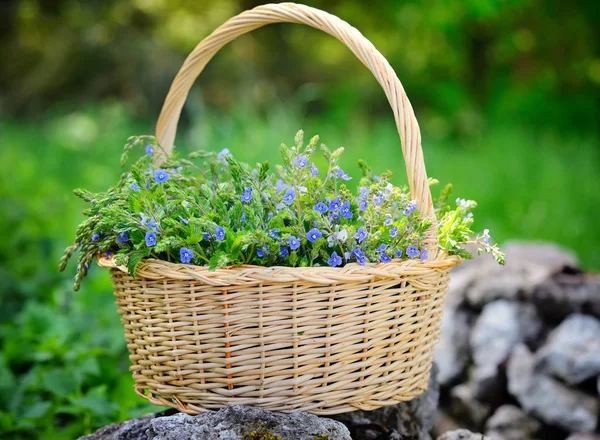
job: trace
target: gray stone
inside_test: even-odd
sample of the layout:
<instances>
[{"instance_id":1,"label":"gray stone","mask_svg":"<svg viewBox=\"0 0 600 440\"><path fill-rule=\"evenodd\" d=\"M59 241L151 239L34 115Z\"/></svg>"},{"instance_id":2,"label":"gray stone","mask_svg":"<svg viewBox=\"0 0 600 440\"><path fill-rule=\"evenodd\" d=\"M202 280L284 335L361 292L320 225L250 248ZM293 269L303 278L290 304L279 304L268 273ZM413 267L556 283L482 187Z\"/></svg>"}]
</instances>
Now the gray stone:
<instances>
[{"instance_id":1,"label":"gray stone","mask_svg":"<svg viewBox=\"0 0 600 440\"><path fill-rule=\"evenodd\" d=\"M438 437L437 440L491 440L482 434L472 432L468 430L464 429L458 429L460 430L450 431L445 433Z\"/></svg>"},{"instance_id":2,"label":"gray stone","mask_svg":"<svg viewBox=\"0 0 600 440\"><path fill-rule=\"evenodd\" d=\"M491 364L487 365L473 366L470 371L469 378L469 382L472 387L474 397L479 401L494 404L499 404L498 400L504 396L505 392L505 378L499 373L498 366Z\"/></svg>"},{"instance_id":3,"label":"gray stone","mask_svg":"<svg viewBox=\"0 0 600 440\"><path fill-rule=\"evenodd\" d=\"M429 432L432 428L436 420L440 389L437 379L437 368L434 362L428 384L428 389L418 397L409 401L390 406L386 406L373 411L357 411L329 416L333 419L343 423L349 428L353 438L364 440L376 439L381 433L385 432L389 434L395 430L401 437L410 437L416 440L431 440Z\"/></svg>"},{"instance_id":4,"label":"gray stone","mask_svg":"<svg viewBox=\"0 0 600 440\"><path fill-rule=\"evenodd\" d=\"M470 350L469 347L469 316L468 312L459 308L450 307L445 310L442 318L440 339L434 350L434 360L439 369L438 380L443 387L451 383L462 375L468 363Z\"/></svg>"},{"instance_id":5,"label":"gray stone","mask_svg":"<svg viewBox=\"0 0 600 440\"><path fill-rule=\"evenodd\" d=\"M510 357L507 368L508 390L519 402L522 408L528 413L542 420L550 425L558 426L572 432L592 432L596 427L599 411L597 399L575 390L570 389L559 382L547 376L535 372L535 357L523 344L516 346Z\"/></svg>"},{"instance_id":6,"label":"gray stone","mask_svg":"<svg viewBox=\"0 0 600 440\"><path fill-rule=\"evenodd\" d=\"M500 299L485 305L474 326L470 341L472 356L476 365L499 365L507 359L514 346L518 343L535 339L542 329L542 324L536 313L535 308L531 305Z\"/></svg>"},{"instance_id":7,"label":"gray stone","mask_svg":"<svg viewBox=\"0 0 600 440\"><path fill-rule=\"evenodd\" d=\"M522 295L527 295L547 280L554 274L561 272L565 267L574 268L578 266L577 260L572 252L553 244L547 243L535 243L509 242L503 247L506 255L506 266L500 266L490 259L473 259L474 268L468 267L469 273L473 278L468 283L464 281L466 286L465 297L468 303L473 307L480 308L493 300L501 298L511 300L519 299Z\"/></svg>"},{"instance_id":8,"label":"gray stone","mask_svg":"<svg viewBox=\"0 0 600 440\"><path fill-rule=\"evenodd\" d=\"M538 370L551 375L557 376L569 384L577 384L587 379L600 375L600 321L593 317L579 314L574 314L561 323L557 328L553 330L544 346L536 354Z\"/></svg>"},{"instance_id":9,"label":"gray stone","mask_svg":"<svg viewBox=\"0 0 600 440\"><path fill-rule=\"evenodd\" d=\"M531 440L535 438L535 434L541 427L541 423L535 419L529 416L516 406L510 405L503 405L497 409L495 413L488 420L486 424L486 434L492 440Z\"/></svg>"},{"instance_id":10,"label":"gray stone","mask_svg":"<svg viewBox=\"0 0 600 440\"><path fill-rule=\"evenodd\" d=\"M488 404L477 400L472 382L467 382L454 387L450 392L450 404L452 415L462 421L466 421L470 426L477 427L483 427L485 421L489 415L491 408Z\"/></svg>"},{"instance_id":11,"label":"gray stone","mask_svg":"<svg viewBox=\"0 0 600 440\"><path fill-rule=\"evenodd\" d=\"M328 439L351 440L350 433L344 425L331 419L319 417L301 412L294 412L287 414L276 413L258 408L237 405L223 408L216 412L208 411L195 416L180 413L170 416L160 417L148 416L104 428L93 434L82 439L89 440L214 440L240 440L254 433L257 437L261 434L270 434L281 440L314 440L317 435L326 435Z\"/></svg>"}]
</instances>

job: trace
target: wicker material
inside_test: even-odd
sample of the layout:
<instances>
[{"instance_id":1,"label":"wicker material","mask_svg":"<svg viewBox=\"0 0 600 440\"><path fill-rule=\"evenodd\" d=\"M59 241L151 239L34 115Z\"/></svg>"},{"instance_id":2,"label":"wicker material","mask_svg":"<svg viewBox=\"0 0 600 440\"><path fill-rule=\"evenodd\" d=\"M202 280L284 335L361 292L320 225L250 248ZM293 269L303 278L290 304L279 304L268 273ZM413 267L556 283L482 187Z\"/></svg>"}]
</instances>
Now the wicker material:
<instances>
[{"instance_id":1,"label":"wicker material","mask_svg":"<svg viewBox=\"0 0 600 440\"><path fill-rule=\"evenodd\" d=\"M247 266L210 271L203 267L175 264L157 260L147 260L141 263L134 278L122 267L115 267L113 259L98 258L99 265L111 269L117 303L129 350L136 392L156 404L172 406L191 414L234 404L253 405L279 411L303 410L318 414L332 414L361 409L369 410L411 399L426 390L432 359L432 348L437 339L450 268L459 260L437 252L437 237L433 226L425 240L432 259L424 262L412 260L365 266L350 264L342 268L303 268ZM189 56L174 81L164 105L157 126L157 136L166 154L170 154L181 109L191 85L213 55L224 45L238 36L269 23L282 22L303 23L331 34L346 44L373 73L383 88L393 110L402 143L412 197L417 200L421 216L432 217L433 211L420 142L420 133L413 111L402 87L389 63L358 31L336 17L306 6L287 3L262 6L232 18L199 44ZM156 156L158 164L165 157Z\"/></svg>"}]
</instances>

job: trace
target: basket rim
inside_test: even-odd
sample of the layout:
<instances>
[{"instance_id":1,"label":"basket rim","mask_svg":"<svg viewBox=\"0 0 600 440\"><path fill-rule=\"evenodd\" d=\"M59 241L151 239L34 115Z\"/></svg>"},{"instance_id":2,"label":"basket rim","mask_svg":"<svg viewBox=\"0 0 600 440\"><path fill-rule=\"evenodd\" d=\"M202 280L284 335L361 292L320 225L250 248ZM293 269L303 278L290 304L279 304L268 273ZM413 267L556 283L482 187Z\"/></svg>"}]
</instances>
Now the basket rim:
<instances>
[{"instance_id":1,"label":"basket rim","mask_svg":"<svg viewBox=\"0 0 600 440\"><path fill-rule=\"evenodd\" d=\"M330 284L349 282L365 282L377 278L386 278L395 279L401 276L409 275L414 276L425 275L441 270L447 270L461 263L463 259L458 256L450 255L440 252L435 260L405 260L395 259L388 263L370 263L363 266L356 263L349 263L342 267L315 266L308 267L266 266L251 265L231 266L212 270L208 267L169 262L164 260L156 259L145 259L140 262L136 270L135 278L154 280L165 279L184 281L197 281L217 286L223 286L235 284L262 283L266 282L270 284L299 282L303 283ZM107 257L99 253L96 257L97 264L101 267L120 271L129 275L129 271L126 266L116 264L115 256Z\"/></svg>"}]
</instances>

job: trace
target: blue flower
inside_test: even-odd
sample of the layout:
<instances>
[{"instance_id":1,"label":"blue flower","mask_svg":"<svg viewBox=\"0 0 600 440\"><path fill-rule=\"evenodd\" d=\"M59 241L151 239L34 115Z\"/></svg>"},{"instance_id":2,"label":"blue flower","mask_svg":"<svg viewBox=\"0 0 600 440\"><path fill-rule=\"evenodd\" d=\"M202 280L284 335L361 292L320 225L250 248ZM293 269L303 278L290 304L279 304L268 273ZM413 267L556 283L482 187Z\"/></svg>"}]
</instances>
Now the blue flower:
<instances>
[{"instance_id":1,"label":"blue flower","mask_svg":"<svg viewBox=\"0 0 600 440\"><path fill-rule=\"evenodd\" d=\"M240 223L242 223L246 221L247 220L247 216L245 210L242 210L242 214L240 218Z\"/></svg>"},{"instance_id":2,"label":"blue flower","mask_svg":"<svg viewBox=\"0 0 600 440\"><path fill-rule=\"evenodd\" d=\"M272 238L277 238L279 235L277 229L273 228L268 232L267 233L268 236Z\"/></svg>"},{"instance_id":3,"label":"blue flower","mask_svg":"<svg viewBox=\"0 0 600 440\"><path fill-rule=\"evenodd\" d=\"M217 226L215 233L215 238L217 241L221 241L224 240L226 232L224 228L221 226Z\"/></svg>"},{"instance_id":4,"label":"blue flower","mask_svg":"<svg viewBox=\"0 0 600 440\"><path fill-rule=\"evenodd\" d=\"M217 156L219 158L217 159L223 160L226 156L230 155L230 150L227 148L225 148L219 152Z\"/></svg>"},{"instance_id":5,"label":"blue flower","mask_svg":"<svg viewBox=\"0 0 600 440\"><path fill-rule=\"evenodd\" d=\"M419 256L420 255L420 251L419 250L416 246L410 244L406 250L406 255L410 258L414 258Z\"/></svg>"},{"instance_id":6,"label":"blue flower","mask_svg":"<svg viewBox=\"0 0 600 440\"><path fill-rule=\"evenodd\" d=\"M489 245L490 239L491 238L489 234L489 229L485 229L483 233L483 238L484 244Z\"/></svg>"},{"instance_id":7,"label":"blue flower","mask_svg":"<svg viewBox=\"0 0 600 440\"><path fill-rule=\"evenodd\" d=\"M294 200L295 200L296 196L295 190L293 188L289 188L285 193L282 202L288 205L291 205Z\"/></svg>"},{"instance_id":8,"label":"blue flower","mask_svg":"<svg viewBox=\"0 0 600 440\"><path fill-rule=\"evenodd\" d=\"M246 187L245 190L244 194L242 195L241 200L244 203L250 203L248 202L252 201L252 187Z\"/></svg>"},{"instance_id":9,"label":"blue flower","mask_svg":"<svg viewBox=\"0 0 600 440\"><path fill-rule=\"evenodd\" d=\"M364 211L368 208L368 201L365 199L362 198L358 200L358 204L359 210Z\"/></svg>"},{"instance_id":10,"label":"blue flower","mask_svg":"<svg viewBox=\"0 0 600 440\"><path fill-rule=\"evenodd\" d=\"M189 223L189 221L181 216L179 216L180 221L184 223L186 225L190 224Z\"/></svg>"},{"instance_id":11,"label":"blue flower","mask_svg":"<svg viewBox=\"0 0 600 440\"><path fill-rule=\"evenodd\" d=\"M311 242L313 243L318 239L322 237L322 233L316 228L312 228L307 234L307 239Z\"/></svg>"},{"instance_id":12,"label":"blue flower","mask_svg":"<svg viewBox=\"0 0 600 440\"><path fill-rule=\"evenodd\" d=\"M428 259L428 250L426 249L424 249L421 254L420 259L422 261L424 261Z\"/></svg>"},{"instance_id":13,"label":"blue flower","mask_svg":"<svg viewBox=\"0 0 600 440\"><path fill-rule=\"evenodd\" d=\"M275 188L278 194L288 187L281 179L279 179L276 181Z\"/></svg>"},{"instance_id":14,"label":"blue flower","mask_svg":"<svg viewBox=\"0 0 600 440\"><path fill-rule=\"evenodd\" d=\"M203 239L206 240L210 240L211 236L210 233L206 233L203 235Z\"/></svg>"},{"instance_id":15,"label":"blue flower","mask_svg":"<svg viewBox=\"0 0 600 440\"><path fill-rule=\"evenodd\" d=\"M150 247L154 246L156 243L156 232L152 231L150 231L145 234L145 241L147 246Z\"/></svg>"},{"instance_id":16,"label":"blue flower","mask_svg":"<svg viewBox=\"0 0 600 440\"><path fill-rule=\"evenodd\" d=\"M300 246L300 241L297 237L293 236L291 236L289 240L289 245L291 250L295 250L299 248Z\"/></svg>"},{"instance_id":17,"label":"blue flower","mask_svg":"<svg viewBox=\"0 0 600 440\"><path fill-rule=\"evenodd\" d=\"M287 247L281 246L280 249L280 256L283 258L287 257L289 253Z\"/></svg>"},{"instance_id":18,"label":"blue flower","mask_svg":"<svg viewBox=\"0 0 600 440\"><path fill-rule=\"evenodd\" d=\"M165 170L156 170L154 176L156 182L160 184L164 183L169 180L169 176Z\"/></svg>"},{"instance_id":19,"label":"blue flower","mask_svg":"<svg viewBox=\"0 0 600 440\"><path fill-rule=\"evenodd\" d=\"M315 205L314 206L314 210L322 214L326 213L328 210L327 206L323 202L319 202Z\"/></svg>"},{"instance_id":20,"label":"blue flower","mask_svg":"<svg viewBox=\"0 0 600 440\"><path fill-rule=\"evenodd\" d=\"M357 258L366 256L365 255L364 251L363 251L358 247L357 247L352 250L352 255L356 257Z\"/></svg>"},{"instance_id":21,"label":"blue flower","mask_svg":"<svg viewBox=\"0 0 600 440\"><path fill-rule=\"evenodd\" d=\"M147 144L145 148L145 152L148 156L152 156L154 152L153 147L151 144Z\"/></svg>"},{"instance_id":22,"label":"blue flower","mask_svg":"<svg viewBox=\"0 0 600 440\"><path fill-rule=\"evenodd\" d=\"M305 155L301 155L296 158L294 163L296 167L303 169L304 168L308 165L309 162Z\"/></svg>"},{"instance_id":23,"label":"blue flower","mask_svg":"<svg viewBox=\"0 0 600 440\"><path fill-rule=\"evenodd\" d=\"M338 168L337 173L337 177L343 180L347 181L353 179L348 175L340 168Z\"/></svg>"},{"instance_id":24,"label":"blue flower","mask_svg":"<svg viewBox=\"0 0 600 440\"><path fill-rule=\"evenodd\" d=\"M145 186L146 189L150 189L150 182L147 182Z\"/></svg>"},{"instance_id":25,"label":"blue flower","mask_svg":"<svg viewBox=\"0 0 600 440\"><path fill-rule=\"evenodd\" d=\"M351 204L348 200L347 202L344 202L341 207L341 214L344 218L348 219L352 219L353 215L353 214L351 210Z\"/></svg>"},{"instance_id":26,"label":"blue flower","mask_svg":"<svg viewBox=\"0 0 600 440\"><path fill-rule=\"evenodd\" d=\"M328 264L332 267L340 266L342 263L342 258L334 251L331 255L328 261Z\"/></svg>"},{"instance_id":27,"label":"blue flower","mask_svg":"<svg viewBox=\"0 0 600 440\"><path fill-rule=\"evenodd\" d=\"M330 200L329 206L329 210L333 212L337 211L340 207L341 206L339 197L333 198L335 199Z\"/></svg>"},{"instance_id":28,"label":"blue flower","mask_svg":"<svg viewBox=\"0 0 600 440\"><path fill-rule=\"evenodd\" d=\"M396 258L401 258L403 253L402 250L398 250L397 252L396 250L395 256L396 254Z\"/></svg>"},{"instance_id":29,"label":"blue flower","mask_svg":"<svg viewBox=\"0 0 600 440\"><path fill-rule=\"evenodd\" d=\"M107 259L111 257L112 256L112 252L109 250L110 251L106 251L105 255L105 259L106 257Z\"/></svg>"},{"instance_id":30,"label":"blue flower","mask_svg":"<svg viewBox=\"0 0 600 440\"><path fill-rule=\"evenodd\" d=\"M154 219L150 219L150 221L148 223L148 229L156 231L158 229L157 225Z\"/></svg>"},{"instance_id":31,"label":"blue flower","mask_svg":"<svg viewBox=\"0 0 600 440\"><path fill-rule=\"evenodd\" d=\"M311 166L311 172L312 176L318 176L319 171L315 164L313 163Z\"/></svg>"},{"instance_id":32,"label":"blue flower","mask_svg":"<svg viewBox=\"0 0 600 440\"><path fill-rule=\"evenodd\" d=\"M417 202L414 200L413 200L409 202L403 211L406 216L410 216L417 208Z\"/></svg>"},{"instance_id":33,"label":"blue flower","mask_svg":"<svg viewBox=\"0 0 600 440\"><path fill-rule=\"evenodd\" d=\"M391 262L392 260L388 254L386 253L388 252L383 252L380 257L380 262L387 263Z\"/></svg>"},{"instance_id":34,"label":"blue flower","mask_svg":"<svg viewBox=\"0 0 600 440\"><path fill-rule=\"evenodd\" d=\"M191 261L194 255L193 251L187 248L183 247L180 250L180 259L183 264L189 264Z\"/></svg>"},{"instance_id":35,"label":"blue flower","mask_svg":"<svg viewBox=\"0 0 600 440\"><path fill-rule=\"evenodd\" d=\"M129 236L127 231L125 231L117 236L117 242L121 245L122 245L129 241Z\"/></svg>"},{"instance_id":36,"label":"blue flower","mask_svg":"<svg viewBox=\"0 0 600 440\"><path fill-rule=\"evenodd\" d=\"M380 181L381 178L379 177L381 176L375 175L373 177L374 182L375 181Z\"/></svg>"},{"instance_id":37,"label":"blue flower","mask_svg":"<svg viewBox=\"0 0 600 440\"><path fill-rule=\"evenodd\" d=\"M97 241L99 238L100 237L99 234L93 234L91 238L92 241Z\"/></svg>"},{"instance_id":38,"label":"blue flower","mask_svg":"<svg viewBox=\"0 0 600 440\"><path fill-rule=\"evenodd\" d=\"M355 235L355 239L359 242L357 243L362 243L365 238L367 237L367 233L365 229L362 227L360 227L357 231Z\"/></svg>"},{"instance_id":39,"label":"blue flower","mask_svg":"<svg viewBox=\"0 0 600 440\"><path fill-rule=\"evenodd\" d=\"M382 195L375 195L373 198L373 202L375 206L381 206L383 203L385 199L386 198Z\"/></svg>"},{"instance_id":40,"label":"blue flower","mask_svg":"<svg viewBox=\"0 0 600 440\"><path fill-rule=\"evenodd\" d=\"M392 216L389 214L387 214L384 223L385 226L389 226L392 225L393 221Z\"/></svg>"},{"instance_id":41,"label":"blue flower","mask_svg":"<svg viewBox=\"0 0 600 440\"><path fill-rule=\"evenodd\" d=\"M140 192L140 189L138 184L136 183L134 183L130 185L130 189L131 189L136 192Z\"/></svg>"},{"instance_id":42,"label":"blue flower","mask_svg":"<svg viewBox=\"0 0 600 440\"><path fill-rule=\"evenodd\" d=\"M382 252L386 250L388 246L387 244L381 244L381 246L380 244L376 250L377 254L378 253Z\"/></svg>"},{"instance_id":43,"label":"blue flower","mask_svg":"<svg viewBox=\"0 0 600 440\"><path fill-rule=\"evenodd\" d=\"M398 232L398 228L399 227L395 226L394 227L390 229L389 233L392 238L395 238L397 236Z\"/></svg>"},{"instance_id":44,"label":"blue flower","mask_svg":"<svg viewBox=\"0 0 600 440\"><path fill-rule=\"evenodd\" d=\"M140 213L141 219L141 221L140 219L142 225L146 225L147 221L147 219L144 213Z\"/></svg>"},{"instance_id":45,"label":"blue flower","mask_svg":"<svg viewBox=\"0 0 600 440\"><path fill-rule=\"evenodd\" d=\"M263 258L265 256L265 252L263 248L258 248L256 252L258 257L261 258Z\"/></svg>"}]
</instances>

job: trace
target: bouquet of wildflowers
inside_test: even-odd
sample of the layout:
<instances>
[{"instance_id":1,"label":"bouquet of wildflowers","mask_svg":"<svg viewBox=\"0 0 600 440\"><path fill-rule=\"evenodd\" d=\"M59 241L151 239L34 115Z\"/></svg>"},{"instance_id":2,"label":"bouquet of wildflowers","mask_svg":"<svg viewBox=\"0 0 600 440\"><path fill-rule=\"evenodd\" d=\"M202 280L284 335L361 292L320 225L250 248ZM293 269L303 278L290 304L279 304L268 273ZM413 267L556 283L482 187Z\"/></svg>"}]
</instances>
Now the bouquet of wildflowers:
<instances>
[{"instance_id":1,"label":"bouquet of wildflowers","mask_svg":"<svg viewBox=\"0 0 600 440\"><path fill-rule=\"evenodd\" d=\"M156 169L152 166L155 149L160 148L155 138L147 136L129 138L121 160L124 166L132 149L141 145L146 151L122 176L118 184L106 192L93 194L80 188L74 193L91 205L84 212L88 218L77 228L75 243L66 249L60 265L62 271L74 252L79 251L75 289L79 288L93 258L98 254L116 258L117 265L126 265L131 275L142 258L155 258L181 264L202 265L212 268L245 265L305 267L310 266L342 267L347 264L389 263L396 259L428 260L428 250L423 247L424 234L433 225L430 220L420 218L417 203L408 196L408 189L390 184L391 172L374 176L367 164L359 160L362 175L357 186L338 164L344 148L331 151L314 136L305 146L301 130L292 147L280 145L282 163L272 171L268 161L251 166L235 159L226 149L218 153L196 151L185 158L173 157ZM458 199L452 207L448 201L451 189L450 184L444 188L435 204L440 251L468 258L472 256L462 245L477 244L478 252L487 251L501 264L505 257L497 246L491 244L488 230L475 237L472 230L474 201ZM323 156L327 164L326 169L318 169L312 159L318 152Z\"/></svg>"}]
</instances>

